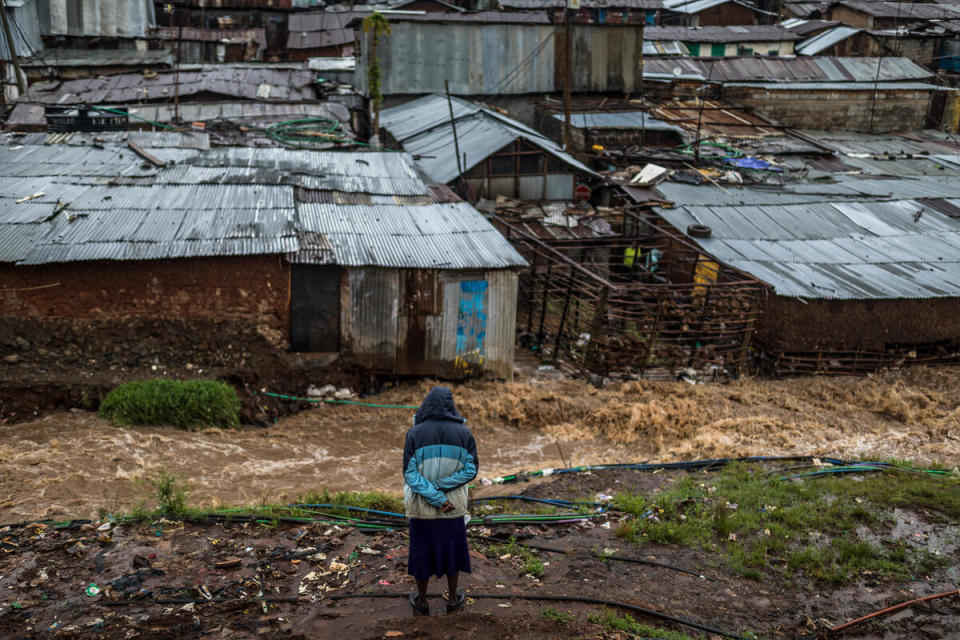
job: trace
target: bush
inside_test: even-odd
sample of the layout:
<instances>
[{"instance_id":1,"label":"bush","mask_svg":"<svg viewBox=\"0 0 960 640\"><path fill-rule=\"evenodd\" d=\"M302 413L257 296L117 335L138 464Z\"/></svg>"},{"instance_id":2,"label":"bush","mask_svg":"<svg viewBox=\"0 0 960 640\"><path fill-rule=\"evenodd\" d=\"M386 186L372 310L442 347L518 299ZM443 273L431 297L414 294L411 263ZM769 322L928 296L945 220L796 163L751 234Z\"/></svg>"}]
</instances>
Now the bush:
<instances>
[{"instance_id":1,"label":"bush","mask_svg":"<svg viewBox=\"0 0 960 640\"><path fill-rule=\"evenodd\" d=\"M109 393L100 405L99 415L115 423L129 425L170 425L189 430L205 427L239 427L240 400L232 387L224 383L212 380L199 380L181 381L165 379L129 382L121 385Z\"/></svg>"}]
</instances>

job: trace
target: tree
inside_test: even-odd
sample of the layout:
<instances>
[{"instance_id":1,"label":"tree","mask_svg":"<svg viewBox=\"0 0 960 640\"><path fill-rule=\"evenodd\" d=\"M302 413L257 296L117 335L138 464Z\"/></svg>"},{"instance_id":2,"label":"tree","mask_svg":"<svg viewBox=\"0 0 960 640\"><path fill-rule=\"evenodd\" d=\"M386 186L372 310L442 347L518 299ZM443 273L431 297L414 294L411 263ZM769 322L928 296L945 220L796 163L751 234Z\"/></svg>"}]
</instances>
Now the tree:
<instances>
[{"instance_id":1,"label":"tree","mask_svg":"<svg viewBox=\"0 0 960 640\"><path fill-rule=\"evenodd\" d=\"M382 35L390 35L391 29L388 20L380 12L375 12L363 18L362 25L364 33L370 32L372 36L370 42L370 61L367 67L367 76L369 95L374 107L374 117L373 136L379 139L380 106L382 101L381 83L381 69L377 53L377 46Z\"/></svg>"}]
</instances>

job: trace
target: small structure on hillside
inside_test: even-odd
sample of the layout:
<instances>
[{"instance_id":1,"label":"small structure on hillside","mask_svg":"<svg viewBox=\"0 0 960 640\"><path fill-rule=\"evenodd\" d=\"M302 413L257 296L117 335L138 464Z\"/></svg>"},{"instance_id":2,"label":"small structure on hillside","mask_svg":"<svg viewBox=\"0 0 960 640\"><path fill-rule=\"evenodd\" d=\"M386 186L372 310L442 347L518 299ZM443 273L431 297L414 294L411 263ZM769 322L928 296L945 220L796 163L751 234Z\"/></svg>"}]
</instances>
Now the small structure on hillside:
<instances>
[{"instance_id":1,"label":"small structure on hillside","mask_svg":"<svg viewBox=\"0 0 960 640\"><path fill-rule=\"evenodd\" d=\"M661 21L662 25L675 25L691 27L742 25L753 25L759 23L758 14L758 9L750 3L739 0L664 0Z\"/></svg>"},{"instance_id":2,"label":"small structure on hillside","mask_svg":"<svg viewBox=\"0 0 960 640\"><path fill-rule=\"evenodd\" d=\"M477 210L448 191L425 184L407 153L354 153L242 147L210 148L207 133L99 132L92 134L29 134L9 137L0 148L0 297L0 317L46 323L89 319L121 325L131 317L232 322L241 330L258 332L280 349L331 353L370 370L401 374L459 377L484 373L502 378L512 376L517 273L527 263Z\"/></svg>"},{"instance_id":3,"label":"small structure on hillside","mask_svg":"<svg viewBox=\"0 0 960 640\"><path fill-rule=\"evenodd\" d=\"M678 41L683 43L692 57L723 57L757 55L764 56L788 56L794 54L794 43L800 39L799 35L778 25L733 25L731 26L711 26L689 27L672 26L652 27L645 30L644 36L645 40L657 40Z\"/></svg>"},{"instance_id":4,"label":"small structure on hillside","mask_svg":"<svg viewBox=\"0 0 960 640\"><path fill-rule=\"evenodd\" d=\"M598 177L596 173L560 147L557 143L534 130L496 111L462 99L436 95L431 95L383 111L381 115L382 126L396 144L412 155L423 172L437 183L460 187L460 181L470 201L501 196L514 197L530 201L571 200L575 198L578 185L585 185ZM450 116L451 104L453 111L453 122ZM457 147L462 157L457 157Z\"/></svg>"}]
</instances>

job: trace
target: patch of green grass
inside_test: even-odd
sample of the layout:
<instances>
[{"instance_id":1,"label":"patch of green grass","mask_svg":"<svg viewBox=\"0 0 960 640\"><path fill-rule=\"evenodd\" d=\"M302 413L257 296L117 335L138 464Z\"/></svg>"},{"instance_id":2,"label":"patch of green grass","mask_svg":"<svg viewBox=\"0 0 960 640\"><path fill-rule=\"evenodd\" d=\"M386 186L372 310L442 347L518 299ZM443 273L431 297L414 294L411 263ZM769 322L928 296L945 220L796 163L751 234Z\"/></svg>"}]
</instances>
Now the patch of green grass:
<instances>
[{"instance_id":1,"label":"patch of green grass","mask_svg":"<svg viewBox=\"0 0 960 640\"><path fill-rule=\"evenodd\" d=\"M563 626L567 626L574 618L572 614L561 612L552 608L548 608L540 611L540 616L545 620L554 622Z\"/></svg>"},{"instance_id":2,"label":"patch of green grass","mask_svg":"<svg viewBox=\"0 0 960 640\"><path fill-rule=\"evenodd\" d=\"M923 511L935 519L950 521L960 517L960 493L957 479L947 476L897 471L822 476L780 481L781 476L796 472L766 474L761 467L734 463L719 473L688 475L662 487L655 495L618 494L616 505L636 517L621 524L617 535L636 543L676 544L694 548L719 549L728 567L740 576L758 578L772 569L788 576L801 570L816 580L840 585L867 571L901 579L929 570L944 560L924 551L912 549L902 544L876 544L870 540L881 538L889 526L893 507Z\"/></svg>"},{"instance_id":3,"label":"patch of green grass","mask_svg":"<svg viewBox=\"0 0 960 640\"><path fill-rule=\"evenodd\" d=\"M520 568L519 575L523 576L529 574L538 579L540 579L544 576L545 570L543 563L533 550L518 543L515 538L511 538L508 543L500 544L494 544L489 547L490 551L498 556L502 556L508 554L520 560Z\"/></svg>"},{"instance_id":4,"label":"patch of green grass","mask_svg":"<svg viewBox=\"0 0 960 640\"><path fill-rule=\"evenodd\" d=\"M658 628L637 622L630 615L618 616L614 611L605 610L601 615L591 614L588 618L589 622L600 625L608 629L622 631L645 638L654 638L660 640L696 640L693 636L680 632Z\"/></svg>"},{"instance_id":5,"label":"patch of green grass","mask_svg":"<svg viewBox=\"0 0 960 640\"><path fill-rule=\"evenodd\" d=\"M236 392L230 385L214 380L189 380L153 379L125 383L112 390L100 404L99 413L104 418L118 424L129 425L169 425L189 430L208 427L224 427L235 428L240 426L239 413L241 405Z\"/></svg>"},{"instance_id":6,"label":"patch of green grass","mask_svg":"<svg viewBox=\"0 0 960 640\"><path fill-rule=\"evenodd\" d=\"M327 490L309 492L297 498L297 503L306 504L327 504L359 507L394 513L405 513L404 501L401 497L378 491L364 492L331 492ZM362 512L357 512L346 509L338 509L334 507L323 508L323 512L339 515L357 517L363 517Z\"/></svg>"},{"instance_id":7,"label":"patch of green grass","mask_svg":"<svg viewBox=\"0 0 960 640\"><path fill-rule=\"evenodd\" d=\"M163 516L171 518L179 518L185 516L188 510L187 503L191 487L183 478L164 469L159 469L137 479L136 482L145 487L148 499L152 500L157 506L155 511L150 512L141 506L132 516L138 519L156 516Z\"/></svg>"}]
</instances>

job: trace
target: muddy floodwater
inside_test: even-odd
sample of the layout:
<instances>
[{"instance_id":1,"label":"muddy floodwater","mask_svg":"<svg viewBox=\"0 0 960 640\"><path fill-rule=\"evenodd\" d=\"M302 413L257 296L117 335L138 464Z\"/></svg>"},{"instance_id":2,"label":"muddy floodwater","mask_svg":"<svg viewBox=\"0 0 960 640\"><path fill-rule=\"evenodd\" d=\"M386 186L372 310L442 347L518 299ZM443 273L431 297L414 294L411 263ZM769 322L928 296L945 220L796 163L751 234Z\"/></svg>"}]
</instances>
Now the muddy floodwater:
<instances>
[{"instance_id":1,"label":"muddy floodwater","mask_svg":"<svg viewBox=\"0 0 960 640\"><path fill-rule=\"evenodd\" d=\"M960 460L960 396L955 392L960 371L953 369L920 369L865 378L762 381L743 380L725 384L626 382L599 389L568 379L530 379L511 383L477 382L453 386L459 406L478 439L482 478L520 471L573 465L732 456L822 455L858 459L894 458L956 465ZM323 406L281 420L271 427L187 432L165 427L119 427L88 412L56 413L31 422L0 427L0 523L40 517L88 517L100 510L129 511L144 499L144 490L134 479L161 468L185 478L193 487L190 502L195 505L246 504L287 501L314 489L399 491L401 447L413 410L350 406ZM416 404L431 385L421 382L395 389L370 400L390 404Z\"/></svg>"}]
</instances>

